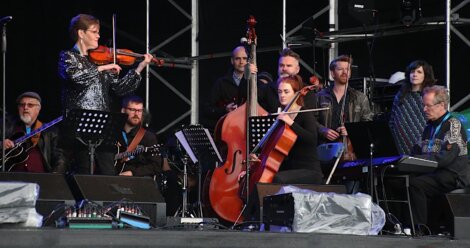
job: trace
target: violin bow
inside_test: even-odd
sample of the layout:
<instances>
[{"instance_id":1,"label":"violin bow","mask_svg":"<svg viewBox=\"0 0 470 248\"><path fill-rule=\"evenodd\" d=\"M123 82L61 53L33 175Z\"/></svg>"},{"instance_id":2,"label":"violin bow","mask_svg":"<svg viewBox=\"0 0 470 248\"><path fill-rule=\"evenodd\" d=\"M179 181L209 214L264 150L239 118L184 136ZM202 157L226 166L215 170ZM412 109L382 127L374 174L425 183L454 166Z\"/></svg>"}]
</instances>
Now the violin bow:
<instances>
[{"instance_id":1,"label":"violin bow","mask_svg":"<svg viewBox=\"0 0 470 248\"><path fill-rule=\"evenodd\" d=\"M113 42L112 40L113 45L112 50L113 48L113 63L116 64L117 62L116 44L116 14L113 14L112 19L112 32Z\"/></svg>"}]
</instances>

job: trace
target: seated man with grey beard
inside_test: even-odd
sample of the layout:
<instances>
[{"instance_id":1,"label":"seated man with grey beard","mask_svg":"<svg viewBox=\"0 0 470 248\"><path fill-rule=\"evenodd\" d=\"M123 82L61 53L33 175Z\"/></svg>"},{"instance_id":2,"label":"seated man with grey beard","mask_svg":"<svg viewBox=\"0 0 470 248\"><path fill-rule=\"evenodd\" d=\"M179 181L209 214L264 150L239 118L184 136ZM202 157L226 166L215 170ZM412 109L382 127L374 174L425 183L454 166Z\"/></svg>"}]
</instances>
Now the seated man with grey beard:
<instances>
[{"instance_id":1,"label":"seated man with grey beard","mask_svg":"<svg viewBox=\"0 0 470 248\"><path fill-rule=\"evenodd\" d=\"M19 120L15 122L14 126L6 134L7 139L2 142L5 146L6 151L5 162L5 171L24 172L34 172L39 173L43 172L64 173L66 170L66 162L62 149L58 148L58 130L54 125L41 132L37 132L44 125L38 118L41 108L41 98L37 92L25 92L18 96L16 103L17 103L18 114ZM28 137L21 145L18 139ZM36 134L31 135L36 131Z\"/></svg>"}]
</instances>

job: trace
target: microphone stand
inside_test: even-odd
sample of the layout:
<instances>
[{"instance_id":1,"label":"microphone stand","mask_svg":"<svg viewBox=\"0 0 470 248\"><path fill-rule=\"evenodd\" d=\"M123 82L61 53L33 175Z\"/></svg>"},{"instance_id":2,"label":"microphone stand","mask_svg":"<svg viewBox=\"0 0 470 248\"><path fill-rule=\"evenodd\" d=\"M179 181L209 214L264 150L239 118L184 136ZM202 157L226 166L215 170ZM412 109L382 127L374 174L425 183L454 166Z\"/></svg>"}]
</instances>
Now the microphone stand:
<instances>
[{"instance_id":1,"label":"microphone stand","mask_svg":"<svg viewBox=\"0 0 470 248\"><path fill-rule=\"evenodd\" d=\"M4 24L3 22L2 35L2 56L3 64L2 68L3 72L2 87L2 119L2 172L5 172L5 147L3 143L4 140L5 142L6 136L6 101L5 97L6 97L5 93L6 87L6 57L7 45L6 40L7 42L6 35L6 26L7 22L5 22Z\"/></svg>"},{"instance_id":2,"label":"microphone stand","mask_svg":"<svg viewBox=\"0 0 470 248\"><path fill-rule=\"evenodd\" d=\"M370 145L370 155L369 170L369 174L370 186L369 184L370 189L369 191L372 201L374 200L374 193L375 185L374 178L373 163L374 145L372 142ZM377 202L378 204L378 201Z\"/></svg>"}]
</instances>

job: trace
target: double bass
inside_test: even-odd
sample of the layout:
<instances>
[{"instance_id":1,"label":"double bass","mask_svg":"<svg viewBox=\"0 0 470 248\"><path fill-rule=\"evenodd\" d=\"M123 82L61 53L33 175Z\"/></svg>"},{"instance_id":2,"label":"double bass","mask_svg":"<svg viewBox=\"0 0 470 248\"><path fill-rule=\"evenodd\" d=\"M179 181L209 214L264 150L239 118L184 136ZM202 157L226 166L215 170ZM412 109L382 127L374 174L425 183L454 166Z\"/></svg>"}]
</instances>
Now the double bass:
<instances>
[{"instance_id":1,"label":"double bass","mask_svg":"<svg viewBox=\"0 0 470 248\"><path fill-rule=\"evenodd\" d=\"M249 117L269 114L257 103L257 81L256 74L251 74L248 81L248 93L247 101L235 110L227 114L218 121L215 131L215 139L220 142L226 143L228 148L226 161L221 166L214 169L210 178L208 193L211 208L218 216L226 221L234 223L238 220L242 220L241 214L244 206L244 202L239 195L239 185L238 178L240 174L246 166L248 141L247 136L247 121ZM256 35L254 27L257 21L251 15L247 21L248 26L247 35L247 42L250 46L249 63L256 65Z\"/></svg>"}]
</instances>

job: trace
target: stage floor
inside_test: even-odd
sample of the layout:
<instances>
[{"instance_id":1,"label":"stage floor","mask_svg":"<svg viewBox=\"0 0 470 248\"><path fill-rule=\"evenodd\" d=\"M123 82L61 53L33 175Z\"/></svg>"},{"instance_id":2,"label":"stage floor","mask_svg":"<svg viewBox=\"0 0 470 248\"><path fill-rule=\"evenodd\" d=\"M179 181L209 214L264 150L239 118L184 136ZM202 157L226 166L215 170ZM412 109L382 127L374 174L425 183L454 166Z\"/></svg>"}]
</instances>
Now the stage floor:
<instances>
[{"instance_id":1,"label":"stage floor","mask_svg":"<svg viewBox=\"0 0 470 248\"><path fill-rule=\"evenodd\" d=\"M64 229L45 228L39 229L2 228L0 232L1 241L0 247L130 247L202 247L206 248L215 247L263 248L288 247L330 247L350 248L355 247L361 248L368 247L398 247L402 248L411 247L424 247L428 248L441 247L470 247L470 240L452 240L445 238L425 237L415 238L396 236L367 236L297 233L250 232L219 230L134 230L130 229L114 230Z\"/></svg>"}]
</instances>

